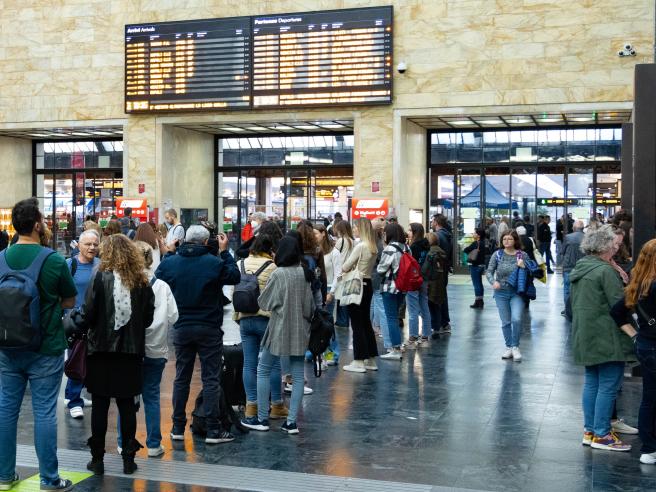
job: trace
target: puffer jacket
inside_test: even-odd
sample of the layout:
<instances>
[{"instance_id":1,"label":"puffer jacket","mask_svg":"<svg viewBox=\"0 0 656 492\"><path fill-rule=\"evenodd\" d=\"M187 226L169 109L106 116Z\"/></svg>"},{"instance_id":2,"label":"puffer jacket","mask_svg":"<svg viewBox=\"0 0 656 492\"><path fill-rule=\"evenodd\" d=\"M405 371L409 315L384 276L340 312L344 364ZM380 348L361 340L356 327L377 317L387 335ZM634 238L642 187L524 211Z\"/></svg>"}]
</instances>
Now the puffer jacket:
<instances>
[{"instance_id":1,"label":"puffer jacket","mask_svg":"<svg viewBox=\"0 0 656 492\"><path fill-rule=\"evenodd\" d=\"M633 344L630 338L617 326L610 313L612 307L623 298L623 284L618 274L609 263L594 255L589 255L580 259L570 274L572 315L572 347L575 363L580 365L589 366L610 362L635 361Z\"/></svg>"},{"instance_id":2,"label":"puffer jacket","mask_svg":"<svg viewBox=\"0 0 656 492\"><path fill-rule=\"evenodd\" d=\"M118 353L145 356L145 336L146 328L152 324L155 306L155 299L152 287L148 285L130 291L132 315L128 323L118 330L114 330L114 317L115 309L113 296L114 280L114 274L110 271L97 271L94 276L85 296L84 317L88 329L87 336L88 355L95 353Z\"/></svg>"}]
</instances>

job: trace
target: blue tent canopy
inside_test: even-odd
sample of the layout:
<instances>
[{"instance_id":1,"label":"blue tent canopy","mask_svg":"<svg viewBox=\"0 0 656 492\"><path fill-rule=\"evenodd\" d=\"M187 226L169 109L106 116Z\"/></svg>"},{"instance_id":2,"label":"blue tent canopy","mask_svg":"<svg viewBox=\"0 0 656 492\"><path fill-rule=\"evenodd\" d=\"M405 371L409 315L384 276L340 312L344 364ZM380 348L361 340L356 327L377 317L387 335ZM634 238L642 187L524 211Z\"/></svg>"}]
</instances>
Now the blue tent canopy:
<instances>
[{"instance_id":1,"label":"blue tent canopy","mask_svg":"<svg viewBox=\"0 0 656 492\"><path fill-rule=\"evenodd\" d=\"M490 183L486 180L485 195L485 208L492 209L509 209L509 202L508 198L504 196ZM478 185L467 195L461 198L460 202L460 206L464 208L477 208L481 207L480 185ZM512 209L518 209L517 201L512 200Z\"/></svg>"}]
</instances>

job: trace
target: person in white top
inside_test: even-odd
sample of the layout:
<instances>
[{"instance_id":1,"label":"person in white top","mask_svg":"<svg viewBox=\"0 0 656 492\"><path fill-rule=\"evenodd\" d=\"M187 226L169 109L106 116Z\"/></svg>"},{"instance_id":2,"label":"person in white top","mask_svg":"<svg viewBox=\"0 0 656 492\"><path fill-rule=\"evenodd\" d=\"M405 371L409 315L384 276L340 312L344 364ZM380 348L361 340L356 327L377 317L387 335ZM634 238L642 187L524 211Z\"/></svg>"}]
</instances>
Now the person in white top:
<instances>
[{"instance_id":1,"label":"person in white top","mask_svg":"<svg viewBox=\"0 0 656 492\"><path fill-rule=\"evenodd\" d=\"M160 385L162 376L168 357L168 330L178 321L178 308L174 297L168 284L162 280L155 278L152 272L153 254L153 248L147 243L143 241L135 241L135 245L143 252L147 274L154 294L155 302L155 307L152 324L145 330L145 355L143 365L143 387L142 394L147 432L146 444L148 449L148 456L153 457L162 455L165 451L161 444L162 439L160 421ZM118 439L118 448L122 445L119 424Z\"/></svg>"},{"instance_id":2,"label":"person in white top","mask_svg":"<svg viewBox=\"0 0 656 492\"><path fill-rule=\"evenodd\" d=\"M315 237L323 254L324 264L326 272L327 282L327 294L325 304L325 309L335 318L335 311L336 304L335 295L338 279L342 274L342 261L340 252L335 247L326 228L323 224L315 224L314 229ZM339 345L336 334L331 341L330 347L324 354L323 359L327 365L337 365L340 353Z\"/></svg>"},{"instance_id":3,"label":"person in white top","mask_svg":"<svg viewBox=\"0 0 656 492\"><path fill-rule=\"evenodd\" d=\"M165 242L165 246L168 252L169 251L175 252L177 248L185 239L185 232L184 228L178 219L178 215L175 209L167 209L164 215L166 225L168 229Z\"/></svg>"},{"instance_id":4,"label":"person in white top","mask_svg":"<svg viewBox=\"0 0 656 492\"><path fill-rule=\"evenodd\" d=\"M335 249L339 252L342 266L348 257L355 243L355 241L350 223L343 220L334 224L333 229L333 233L337 238L335 245ZM337 304L335 322L336 327L341 327L348 328L349 322L348 310L346 306L341 306L338 301Z\"/></svg>"}]
</instances>

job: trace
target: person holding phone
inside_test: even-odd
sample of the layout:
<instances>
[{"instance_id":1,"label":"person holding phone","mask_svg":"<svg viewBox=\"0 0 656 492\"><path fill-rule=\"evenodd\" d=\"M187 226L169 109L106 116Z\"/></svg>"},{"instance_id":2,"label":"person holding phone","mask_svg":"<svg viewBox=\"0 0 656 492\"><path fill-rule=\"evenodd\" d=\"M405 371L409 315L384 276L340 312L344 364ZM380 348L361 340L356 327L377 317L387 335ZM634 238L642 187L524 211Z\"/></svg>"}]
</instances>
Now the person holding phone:
<instances>
[{"instance_id":1,"label":"person holding phone","mask_svg":"<svg viewBox=\"0 0 656 492\"><path fill-rule=\"evenodd\" d=\"M516 231L510 229L501 236L502 247L493 254L486 273L486 277L494 290L494 296L501 320L506 349L503 353L502 359L512 359L516 362L520 362L522 357L519 347L520 338L523 321L524 306L524 298L518 294L517 289L509 283L510 276L518 268L526 268L527 254L521 250L521 241Z\"/></svg>"}]
</instances>

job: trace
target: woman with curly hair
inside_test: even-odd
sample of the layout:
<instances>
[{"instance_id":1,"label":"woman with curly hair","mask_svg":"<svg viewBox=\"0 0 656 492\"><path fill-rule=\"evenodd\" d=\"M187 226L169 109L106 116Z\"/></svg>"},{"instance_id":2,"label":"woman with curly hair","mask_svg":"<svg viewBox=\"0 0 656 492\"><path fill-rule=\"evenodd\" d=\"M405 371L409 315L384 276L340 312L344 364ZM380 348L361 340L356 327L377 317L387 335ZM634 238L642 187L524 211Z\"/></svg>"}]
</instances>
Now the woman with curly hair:
<instances>
[{"instance_id":1,"label":"woman with curly hair","mask_svg":"<svg viewBox=\"0 0 656 492\"><path fill-rule=\"evenodd\" d=\"M101 262L87 290L85 301L85 318L88 327L87 340L87 370L85 385L92 396L91 437L88 442L93 457L86 467L96 474L104 473L103 459L109 406L111 398L115 398L121 420L123 469L126 474L132 474L137 467L134 461L135 454L142 446L135 440L136 426L136 410L135 397L142 392L143 374L143 360L145 352L145 330L153 323L154 305L154 295L145 272L144 255L124 234L114 234L104 240L100 249Z\"/></svg>"},{"instance_id":2,"label":"woman with curly hair","mask_svg":"<svg viewBox=\"0 0 656 492\"><path fill-rule=\"evenodd\" d=\"M106 226L103 232L104 237L108 237L115 234L120 234L121 232L121 228L118 222L113 220L106 225Z\"/></svg>"}]
</instances>

